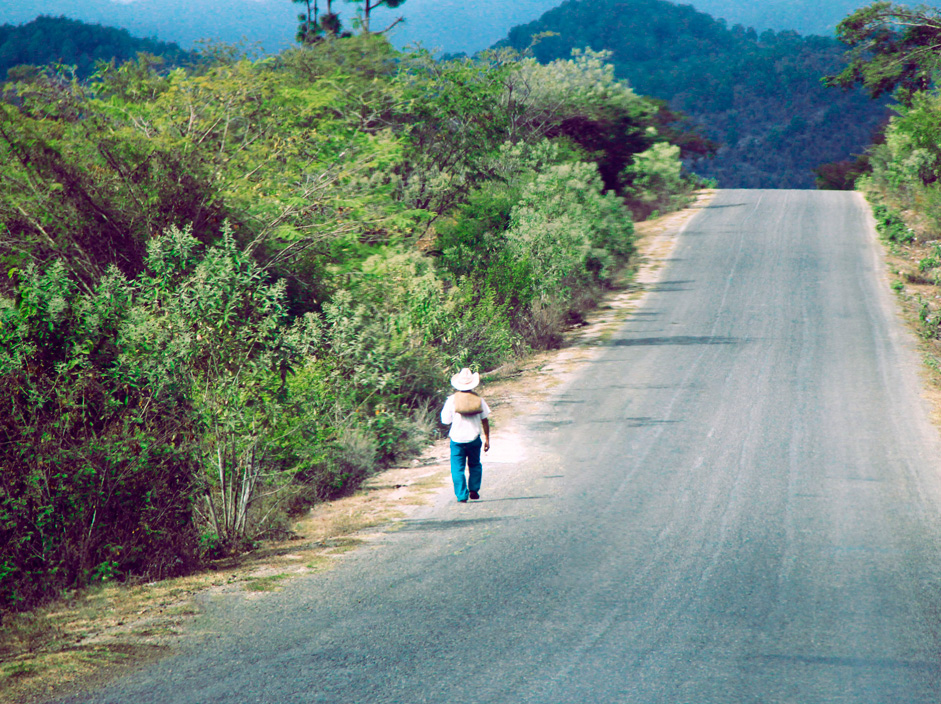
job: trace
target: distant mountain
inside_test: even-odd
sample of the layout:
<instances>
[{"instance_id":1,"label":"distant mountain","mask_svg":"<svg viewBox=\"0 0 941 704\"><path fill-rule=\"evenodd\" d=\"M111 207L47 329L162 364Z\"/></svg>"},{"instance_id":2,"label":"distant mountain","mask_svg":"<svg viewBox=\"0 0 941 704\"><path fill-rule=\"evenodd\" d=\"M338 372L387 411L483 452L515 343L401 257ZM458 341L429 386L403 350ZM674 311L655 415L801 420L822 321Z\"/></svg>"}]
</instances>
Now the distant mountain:
<instances>
[{"instance_id":1,"label":"distant mountain","mask_svg":"<svg viewBox=\"0 0 941 704\"><path fill-rule=\"evenodd\" d=\"M832 35L838 22L859 8L871 4L873 0L686 0L696 9L726 21L729 27L739 24L761 31L765 29L784 30L794 30L801 34ZM904 2L899 4L925 4L941 8L941 2L930 0L926 3Z\"/></svg>"},{"instance_id":2,"label":"distant mountain","mask_svg":"<svg viewBox=\"0 0 941 704\"><path fill-rule=\"evenodd\" d=\"M815 185L812 169L824 163L843 160L864 150L887 111L884 104L873 102L859 91L846 92L821 86L820 78L839 69L845 47L831 37L801 37L793 32L758 32L725 24L687 5L677 5L661 0L570 0L531 23L512 29L505 43L519 49L528 47L534 34L553 31L556 35L541 41L534 50L537 58L544 62L569 56L575 47L611 51L615 71L640 93L664 99L672 108L688 113L708 136L723 145L715 159L693 165L698 174L715 177L723 187L811 188Z\"/></svg>"},{"instance_id":3,"label":"distant mountain","mask_svg":"<svg viewBox=\"0 0 941 704\"><path fill-rule=\"evenodd\" d=\"M263 50L272 54L293 44L300 6L287 0L17 0L13 2L0 2L0 22L14 24L26 23L39 15L64 16L88 22L127 29L132 35L177 43L190 50L198 40L205 39L235 43L244 39L247 43L260 45Z\"/></svg>"},{"instance_id":4,"label":"distant mountain","mask_svg":"<svg viewBox=\"0 0 941 704\"><path fill-rule=\"evenodd\" d=\"M0 81L5 78L9 69L26 64L37 66L58 63L75 66L79 77L87 77L94 69L97 61L123 61L135 58L140 51L161 56L170 64L185 62L193 57L175 44L133 37L127 30L87 23L62 17L56 18L42 16L23 25L0 25Z\"/></svg>"}]
</instances>

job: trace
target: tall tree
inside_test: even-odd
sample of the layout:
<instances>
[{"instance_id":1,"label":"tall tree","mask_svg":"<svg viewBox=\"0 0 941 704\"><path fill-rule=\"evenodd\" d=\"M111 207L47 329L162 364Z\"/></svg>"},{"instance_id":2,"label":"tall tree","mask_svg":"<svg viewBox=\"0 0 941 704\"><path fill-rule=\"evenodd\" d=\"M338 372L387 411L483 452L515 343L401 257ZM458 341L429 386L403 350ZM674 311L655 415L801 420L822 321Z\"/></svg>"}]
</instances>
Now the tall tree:
<instances>
[{"instance_id":1,"label":"tall tree","mask_svg":"<svg viewBox=\"0 0 941 704\"><path fill-rule=\"evenodd\" d=\"M306 6L306 12L298 15L299 24L296 37L298 41L303 44L309 44L316 40L320 33L320 28L317 21L318 11L317 0L299 0L292 0L292 2Z\"/></svg>"},{"instance_id":2,"label":"tall tree","mask_svg":"<svg viewBox=\"0 0 941 704\"><path fill-rule=\"evenodd\" d=\"M941 65L941 11L927 6L912 8L890 2L876 2L849 15L837 26L837 38L850 47L847 56L849 60L848 66L840 73L825 78L827 85L848 88L860 84L874 97L895 92L897 99L906 104L910 104L912 96L919 91L929 88L934 82L934 75Z\"/></svg>"},{"instance_id":3,"label":"tall tree","mask_svg":"<svg viewBox=\"0 0 941 704\"><path fill-rule=\"evenodd\" d=\"M322 39L324 35L339 36L342 30L342 24L339 14L334 12L332 6L334 0L326 0L326 12L319 15L317 0L292 0L292 2L306 5L306 12L298 15L299 24L296 39L303 44L311 44Z\"/></svg>"},{"instance_id":4,"label":"tall tree","mask_svg":"<svg viewBox=\"0 0 941 704\"><path fill-rule=\"evenodd\" d=\"M320 25L323 31L327 34L334 36L340 35L342 29L342 25L340 19L339 14L333 12L332 7L333 0L326 0L327 4L326 12L320 16Z\"/></svg>"},{"instance_id":5,"label":"tall tree","mask_svg":"<svg viewBox=\"0 0 941 704\"><path fill-rule=\"evenodd\" d=\"M382 7L393 9L403 5L406 0L345 0L358 5L362 5L363 13L362 20L363 32L370 32L370 23L371 13L376 9ZM386 32L405 18L399 17L388 27L379 32Z\"/></svg>"}]
</instances>

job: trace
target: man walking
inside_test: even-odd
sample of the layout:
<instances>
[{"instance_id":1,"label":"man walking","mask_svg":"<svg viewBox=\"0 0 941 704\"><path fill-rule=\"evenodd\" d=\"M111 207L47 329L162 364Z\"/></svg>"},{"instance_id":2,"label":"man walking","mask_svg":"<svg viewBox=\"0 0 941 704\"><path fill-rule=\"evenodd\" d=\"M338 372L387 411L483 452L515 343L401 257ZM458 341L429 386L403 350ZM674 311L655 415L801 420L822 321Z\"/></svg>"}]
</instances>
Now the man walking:
<instances>
[{"instance_id":1,"label":"man walking","mask_svg":"<svg viewBox=\"0 0 941 704\"><path fill-rule=\"evenodd\" d=\"M480 383L480 375L465 368L451 378L451 384L457 390L446 401L441 413L441 422L450 426L451 471L455 494L458 502L467 502L468 498L478 500L482 477L481 448L485 452L489 450L490 444L489 439L490 431L488 418L491 412L486 402L473 391ZM465 466L468 475L465 479Z\"/></svg>"}]
</instances>

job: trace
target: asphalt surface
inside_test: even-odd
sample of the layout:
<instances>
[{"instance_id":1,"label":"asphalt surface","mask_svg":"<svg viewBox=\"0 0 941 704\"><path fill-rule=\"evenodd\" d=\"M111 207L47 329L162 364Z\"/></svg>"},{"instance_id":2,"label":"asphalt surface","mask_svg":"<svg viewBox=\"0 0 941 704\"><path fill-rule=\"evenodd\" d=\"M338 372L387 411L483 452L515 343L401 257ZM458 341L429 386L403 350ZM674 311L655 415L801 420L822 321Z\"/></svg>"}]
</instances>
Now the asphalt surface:
<instances>
[{"instance_id":1,"label":"asphalt surface","mask_svg":"<svg viewBox=\"0 0 941 704\"><path fill-rule=\"evenodd\" d=\"M516 465L485 465L482 501L459 506L446 494L398 530L325 575L285 582L285 590L253 602L209 601L196 626L200 637L182 653L75 702L206 704L213 702L331 703L564 703L697 704L936 703L941 701L941 447L919 394L918 357L897 319L863 203L856 194L790 191L723 191L685 230L661 281L600 356L563 387L550 404L525 423L529 457Z\"/></svg>"}]
</instances>

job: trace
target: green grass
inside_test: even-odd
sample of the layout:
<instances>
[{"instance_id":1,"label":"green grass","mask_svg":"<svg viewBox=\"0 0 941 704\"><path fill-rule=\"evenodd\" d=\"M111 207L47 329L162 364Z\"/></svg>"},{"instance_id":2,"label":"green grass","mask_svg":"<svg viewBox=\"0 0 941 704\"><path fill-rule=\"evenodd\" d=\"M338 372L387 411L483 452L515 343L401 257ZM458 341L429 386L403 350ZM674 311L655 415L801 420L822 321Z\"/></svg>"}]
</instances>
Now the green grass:
<instances>
[{"instance_id":1,"label":"green grass","mask_svg":"<svg viewBox=\"0 0 941 704\"><path fill-rule=\"evenodd\" d=\"M15 679L29 676L35 673L37 669L33 663L14 663L3 667L3 675L8 679Z\"/></svg>"},{"instance_id":2,"label":"green grass","mask_svg":"<svg viewBox=\"0 0 941 704\"><path fill-rule=\"evenodd\" d=\"M247 591L262 592L277 591L279 582L292 576L288 574L277 574L269 576L247 579L244 586Z\"/></svg>"}]
</instances>

